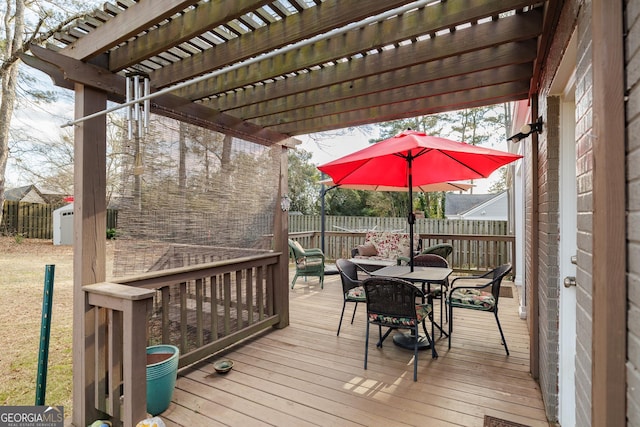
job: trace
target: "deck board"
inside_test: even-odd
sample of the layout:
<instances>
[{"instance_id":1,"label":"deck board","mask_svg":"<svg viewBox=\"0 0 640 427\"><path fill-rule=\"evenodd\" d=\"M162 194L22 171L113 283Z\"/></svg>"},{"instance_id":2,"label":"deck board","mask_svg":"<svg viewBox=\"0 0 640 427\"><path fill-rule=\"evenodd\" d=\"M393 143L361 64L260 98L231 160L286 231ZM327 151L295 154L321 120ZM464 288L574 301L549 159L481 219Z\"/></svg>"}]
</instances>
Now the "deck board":
<instances>
[{"instance_id":1,"label":"deck board","mask_svg":"<svg viewBox=\"0 0 640 427\"><path fill-rule=\"evenodd\" d=\"M548 426L538 384L531 377L528 370L529 356L527 324L517 316L517 297L500 299L500 317L511 354L506 357L492 314L462 310L454 311L454 332L450 351L445 337L437 340L438 359L432 359L430 351L420 352L418 366L418 382L413 382L413 352L395 346L389 337L382 349L375 348L377 329L371 329L368 370L363 370L365 323L365 306L359 305L354 323L350 324L353 305L348 303L340 336L335 336L342 306L339 276L327 276L322 290L315 279L301 280L290 293L290 327L265 333L221 354L181 370L170 408L161 415L167 426L379 426L482 426L485 414L535 427ZM228 374L217 374L211 363L222 357L234 360L234 367Z\"/></svg>"}]
</instances>

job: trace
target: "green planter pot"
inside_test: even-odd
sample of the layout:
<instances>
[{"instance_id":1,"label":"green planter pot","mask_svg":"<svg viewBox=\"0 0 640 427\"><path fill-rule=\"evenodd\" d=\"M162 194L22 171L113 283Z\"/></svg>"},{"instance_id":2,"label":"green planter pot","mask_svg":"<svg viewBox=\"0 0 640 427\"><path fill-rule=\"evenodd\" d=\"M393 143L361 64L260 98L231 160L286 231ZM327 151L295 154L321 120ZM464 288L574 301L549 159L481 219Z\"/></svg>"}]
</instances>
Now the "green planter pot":
<instances>
[{"instance_id":1,"label":"green planter pot","mask_svg":"<svg viewBox=\"0 0 640 427\"><path fill-rule=\"evenodd\" d=\"M147 388L147 412L154 416L164 412L168 407L171 401L177 377L179 350L175 345L164 345L147 346L147 364L146 368Z\"/></svg>"}]
</instances>

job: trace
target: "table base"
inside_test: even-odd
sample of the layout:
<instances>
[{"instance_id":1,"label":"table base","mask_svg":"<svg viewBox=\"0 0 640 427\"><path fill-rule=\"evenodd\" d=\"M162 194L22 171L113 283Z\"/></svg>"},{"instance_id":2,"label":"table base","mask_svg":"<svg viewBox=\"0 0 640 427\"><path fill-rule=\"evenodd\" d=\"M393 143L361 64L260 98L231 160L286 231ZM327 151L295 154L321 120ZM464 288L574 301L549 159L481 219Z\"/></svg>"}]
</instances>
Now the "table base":
<instances>
[{"instance_id":1,"label":"table base","mask_svg":"<svg viewBox=\"0 0 640 427\"><path fill-rule=\"evenodd\" d=\"M407 349L413 350L415 342L416 337L411 333L406 333L404 334L395 334L393 337L394 344ZM426 337L422 335L418 335L418 350L423 350L430 349L431 345Z\"/></svg>"}]
</instances>

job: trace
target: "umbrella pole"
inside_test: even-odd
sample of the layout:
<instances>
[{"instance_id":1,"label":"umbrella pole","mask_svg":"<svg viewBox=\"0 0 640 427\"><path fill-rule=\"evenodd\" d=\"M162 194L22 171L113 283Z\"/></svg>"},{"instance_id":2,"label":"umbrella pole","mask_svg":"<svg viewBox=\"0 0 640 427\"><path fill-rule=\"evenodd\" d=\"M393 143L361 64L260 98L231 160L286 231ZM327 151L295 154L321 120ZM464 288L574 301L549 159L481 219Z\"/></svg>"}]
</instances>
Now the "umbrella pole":
<instances>
[{"instance_id":1,"label":"umbrella pole","mask_svg":"<svg viewBox=\"0 0 640 427\"><path fill-rule=\"evenodd\" d=\"M414 230L415 216L413 212L412 180L412 156L410 151L407 157L408 167L408 183L409 205L408 223L409 223L410 250L409 259L410 271L413 272L414 270L414 250L413 246L414 238Z\"/></svg>"},{"instance_id":2,"label":"umbrella pole","mask_svg":"<svg viewBox=\"0 0 640 427\"><path fill-rule=\"evenodd\" d=\"M325 199L326 195L329 191L333 189L338 188L338 185L334 185L326 189L324 184L322 184L320 195L321 197L321 249L324 254L325 252L325 236L326 226L325 203Z\"/></svg>"},{"instance_id":3,"label":"umbrella pole","mask_svg":"<svg viewBox=\"0 0 640 427\"><path fill-rule=\"evenodd\" d=\"M321 249L324 254L325 252L325 197L326 193L324 184L322 184L321 189L321 244Z\"/></svg>"}]
</instances>

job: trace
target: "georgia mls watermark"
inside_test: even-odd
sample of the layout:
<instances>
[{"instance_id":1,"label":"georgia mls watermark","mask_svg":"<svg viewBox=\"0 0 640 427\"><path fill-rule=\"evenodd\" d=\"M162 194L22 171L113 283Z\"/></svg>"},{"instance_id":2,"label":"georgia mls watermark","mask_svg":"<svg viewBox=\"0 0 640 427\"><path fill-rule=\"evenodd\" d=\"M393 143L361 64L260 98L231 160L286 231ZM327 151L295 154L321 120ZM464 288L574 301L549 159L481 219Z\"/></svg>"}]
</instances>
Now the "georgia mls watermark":
<instances>
[{"instance_id":1,"label":"georgia mls watermark","mask_svg":"<svg viewBox=\"0 0 640 427\"><path fill-rule=\"evenodd\" d=\"M64 411L63 406L0 406L0 427L64 427Z\"/></svg>"}]
</instances>

